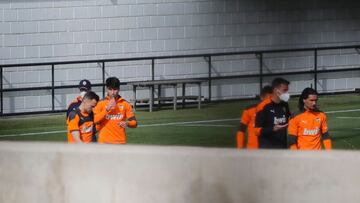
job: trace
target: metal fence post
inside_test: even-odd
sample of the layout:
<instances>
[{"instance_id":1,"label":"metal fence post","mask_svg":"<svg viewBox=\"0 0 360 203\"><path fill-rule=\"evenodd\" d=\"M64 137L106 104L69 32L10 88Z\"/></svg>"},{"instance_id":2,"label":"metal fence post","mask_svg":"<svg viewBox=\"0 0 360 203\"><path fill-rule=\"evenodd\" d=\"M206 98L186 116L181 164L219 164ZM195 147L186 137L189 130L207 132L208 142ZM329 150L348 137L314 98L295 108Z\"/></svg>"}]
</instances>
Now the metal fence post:
<instances>
[{"instance_id":1,"label":"metal fence post","mask_svg":"<svg viewBox=\"0 0 360 203\"><path fill-rule=\"evenodd\" d=\"M212 59L210 54L208 57L208 93L209 97L208 100L210 103L211 99L211 93L212 77L211 71L212 63Z\"/></svg>"},{"instance_id":2,"label":"metal fence post","mask_svg":"<svg viewBox=\"0 0 360 203\"><path fill-rule=\"evenodd\" d=\"M317 72L317 65L318 67L317 62L317 54L318 56L317 51L317 49L315 49L314 52L314 88L317 92L317 77L318 79L317 75L318 77Z\"/></svg>"},{"instance_id":3,"label":"metal fence post","mask_svg":"<svg viewBox=\"0 0 360 203\"><path fill-rule=\"evenodd\" d=\"M155 59L153 59L155 58L151 59L151 80L154 81L155 79Z\"/></svg>"},{"instance_id":4,"label":"metal fence post","mask_svg":"<svg viewBox=\"0 0 360 203\"><path fill-rule=\"evenodd\" d=\"M153 57L151 60L151 80L154 81L155 79L155 60ZM150 110L151 112L154 105L154 90L155 88L153 84L150 88L151 88L150 96L151 100L151 102L150 100L151 104Z\"/></svg>"},{"instance_id":5,"label":"metal fence post","mask_svg":"<svg viewBox=\"0 0 360 203\"><path fill-rule=\"evenodd\" d=\"M55 78L53 77L55 77L54 74L55 76L54 71L54 64L51 65L52 82L51 86L52 94L52 110L54 113L55 107L55 102L54 104L55 97L55 93L54 82Z\"/></svg>"},{"instance_id":6,"label":"metal fence post","mask_svg":"<svg viewBox=\"0 0 360 203\"><path fill-rule=\"evenodd\" d=\"M263 86L263 53L258 53L259 57L259 73L260 71L259 75L260 73L259 82L259 93L260 93Z\"/></svg>"},{"instance_id":7,"label":"metal fence post","mask_svg":"<svg viewBox=\"0 0 360 203\"><path fill-rule=\"evenodd\" d=\"M102 62L102 88L103 98L105 98L105 62Z\"/></svg>"}]
</instances>

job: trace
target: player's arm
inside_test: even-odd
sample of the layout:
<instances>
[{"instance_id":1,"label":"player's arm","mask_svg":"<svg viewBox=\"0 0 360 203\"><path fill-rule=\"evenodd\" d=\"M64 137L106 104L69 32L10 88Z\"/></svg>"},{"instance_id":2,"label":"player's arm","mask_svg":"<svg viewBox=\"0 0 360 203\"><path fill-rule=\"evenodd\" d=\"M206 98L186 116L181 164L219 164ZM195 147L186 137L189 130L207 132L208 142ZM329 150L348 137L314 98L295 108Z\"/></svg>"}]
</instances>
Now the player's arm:
<instances>
[{"instance_id":1,"label":"player's arm","mask_svg":"<svg viewBox=\"0 0 360 203\"><path fill-rule=\"evenodd\" d=\"M96 106L93 108L94 118L94 123L100 123L105 117L107 112L105 108L104 109L104 105L103 102L98 102Z\"/></svg>"},{"instance_id":2,"label":"player's arm","mask_svg":"<svg viewBox=\"0 0 360 203\"><path fill-rule=\"evenodd\" d=\"M132 106L129 104L128 103L126 112L127 122L127 126L130 128L136 128L138 124L137 120L134 113Z\"/></svg>"},{"instance_id":3,"label":"player's arm","mask_svg":"<svg viewBox=\"0 0 360 203\"><path fill-rule=\"evenodd\" d=\"M248 125L250 121L251 117L250 117L248 112L246 111L248 110L244 110L242 114L238 130L237 131L236 138L237 148L240 149L244 148L245 133Z\"/></svg>"},{"instance_id":4,"label":"player's arm","mask_svg":"<svg viewBox=\"0 0 360 203\"><path fill-rule=\"evenodd\" d=\"M77 143L83 143L80 137L80 131L76 130L72 130L74 131L71 131L71 136L72 134L73 140Z\"/></svg>"},{"instance_id":5,"label":"player's arm","mask_svg":"<svg viewBox=\"0 0 360 203\"><path fill-rule=\"evenodd\" d=\"M325 149L327 150L331 150L332 148L332 142L331 140L328 132L327 132L323 134L322 135L322 141Z\"/></svg>"},{"instance_id":6,"label":"player's arm","mask_svg":"<svg viewBox=\"0 0 360 203\"><path fill-rule=\"evenodd\" d=\"M71 111L69 114L68 123L68 133L69 131L71 135L74 141L74 142L78 143L82 143L82 141L80 137L80 128L78 124L79 124L79 117L75 111Z\"/></svg>"},{"instance_id":7,"label":"player's arm","mask_svg":"<svg viewBox=\"0 0 360 203\"><path fill-rule=\"evenodd\" d=\"M332 143L328 130L327 122L327 118L325 114L324 115L324 119L322 120L321 129L322 133L322 137L321 137L325 150L331 150L332 148Z\"/></svg>"},{"instance_id":8,"label":"player's arm","mask_svg":"<svg viewBox=\"0 0 360 203\"><path fill-rule=\"evenodd\" d=\"M261 136L265 136L269 134L273 131L273 127L271 126L266 126L265 124L266 120L266 116L267 116L265 109L261 110L256 113L255 126L255 131L257 135Z\"/></svg>"},{"instance_id":9,"label":"player's arm","mask_svg":"<svg viewBox=\"0 0 360 203\"><path fill-rule=\"evenodd\" d=\"M108 112L111 111L116 104L117 103L111 102L109 102L106 106L104 101L102 101L97 104L93 110L94 114L94 123L98 124L99 123L103 120Z\"/></svg>"},{"instance_id":10,"label":"player's arm","mask_svg":"<svg viewBox=\"0 0 360 203\"><path fill-rule=\"evenodd\" d=\"M288 145L291 150L296 150L298 149L297 142L298 136L297 123L296 118L291 118L289 122L288 129Z\"/></svg>"},{"instance_id":11,"label":"player's arm","mask_svg":"<svg viewBox=\"0 0 360 203\"><path fill-rule=\"evenodd\" d=\"M244 148L244 144L245 136L246 125L242 123L240 123L236 136L236 138L237 148L240 149Z\"/></svg>"},{"instance_id":12,"label":"player's arm","mask_svg":"<svg viewBox=\"0 0 360 203\"><path fill-rule=\"evenodd\" d=\"M136 128L138 124L135 116L131 117L127 120L127 126L131 128Z\"/></svg>"},{"instance_id":13,"label":"player's arm","mask_svg":"<svg viewBox=\"0 0 360 203\"><path fill-rule=\"evenodd\" d=\"M125 113L126 121L121 121L117 124L121 127L125 128L127 127L132 128L136 128L138 124L134 113L131 105L129 103L127 106L126 104L126 109Z\"/></svg>"}]
</instances>

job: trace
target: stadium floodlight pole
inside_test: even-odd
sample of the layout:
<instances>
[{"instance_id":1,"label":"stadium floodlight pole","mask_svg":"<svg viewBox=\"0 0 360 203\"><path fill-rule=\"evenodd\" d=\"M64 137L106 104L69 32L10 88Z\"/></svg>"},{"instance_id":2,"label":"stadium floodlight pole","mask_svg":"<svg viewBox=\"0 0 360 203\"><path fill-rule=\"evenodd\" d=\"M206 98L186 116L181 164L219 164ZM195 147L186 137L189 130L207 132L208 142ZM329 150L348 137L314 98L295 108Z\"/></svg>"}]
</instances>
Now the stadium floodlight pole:
<instances>
[{"instance_id":1,"label":"stadium floodlight pole","mask_svg":"<svg viewBox=\"0 0 360 203\"><path fill-rule=\"evenodd\" d=\"M317 62L317 58L318 52L317 54L317 49L315 49L314 52L314 88L317 92L317 65L318 67Z\"/></svg>"},{"instance_id":2,"label":"stadium floodlight pole","mask_svg":"<svg viewBox=\"0 0 360 203\"><path fill-rule=\"evenodd\" d=\"M54 82L55 78L54 78L55 76L54 71L54 66L56 65L52 64L51 67L51 76L52 74L51 88L52 94L51 92L52 96L52 110L54 113L55 107L55 102L54 104L55 97L55 93Z\"/></svg>"}]
</instances>

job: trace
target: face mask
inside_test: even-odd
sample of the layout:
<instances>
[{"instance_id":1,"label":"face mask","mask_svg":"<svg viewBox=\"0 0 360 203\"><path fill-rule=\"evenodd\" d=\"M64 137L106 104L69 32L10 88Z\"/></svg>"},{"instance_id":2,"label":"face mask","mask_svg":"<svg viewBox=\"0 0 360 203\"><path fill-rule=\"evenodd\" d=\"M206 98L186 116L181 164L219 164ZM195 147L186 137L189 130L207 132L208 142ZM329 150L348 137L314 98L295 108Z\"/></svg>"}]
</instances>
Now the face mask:
<instances>
[{"instance_id":1,"label":"face mask","mask_svg":"<svg viewBox=\"0 0 360 203\"><path fill-rule=\"evenodd\" d=\"M284 93L279 96L280 100L285 101L283 102L288 102L290 98L290 94L287 92L285 93Z\"/></svg>"},{"instance_id":2,"label":"face mask","mask_svg":"<svg viewBox=\"0 0 360 203\"><path fill-rule=\"evenodd\" d=\"M81 92L80 93L80 97L83 98L87 92L83 91Z\"/></svg>"}]
</instances>

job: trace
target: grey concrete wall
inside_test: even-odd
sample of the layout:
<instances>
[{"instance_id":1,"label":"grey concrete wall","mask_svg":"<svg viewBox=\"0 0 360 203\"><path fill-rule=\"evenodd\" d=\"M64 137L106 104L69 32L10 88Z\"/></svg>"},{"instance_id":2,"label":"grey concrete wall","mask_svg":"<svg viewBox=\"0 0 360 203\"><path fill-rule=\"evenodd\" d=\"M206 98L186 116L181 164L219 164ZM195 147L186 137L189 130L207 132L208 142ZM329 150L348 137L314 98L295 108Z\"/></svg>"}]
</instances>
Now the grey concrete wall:
<instances>
[{"instance_id":1,"label":"grey concrete wall","mask_svg":"<svg viewBox=\"0 0 360 203\"><path fill-rule=\"evenodd\" d=\"M0 60L1 64L16 63L109 58L221 52L265 49L292 48L358 44L360 37L360 2L353 0L342 1L312 0L304 1L254 0L149 0L145 1L119 0L65 0L61 1L43 0L9 0L0 2ZM50 67L19 67L17 68L5 68L3 78L4 88L13 87L26 87L48 85L50 81ZM173 78L200 77L206 75L206 62L203 58L199 59L156 61L156 78ZM86 77L95 83L101 81L101 68L99 64L56 66L55 84L74 84ZM254 72L258 72L258 62L255 56L219 57L213 60L213 75L228 75ZM268 71L300 70L312 68L312 53L297 53L288 55L270 54L263 59ZM49 92L35 92L29 97L23 97L24 93L5 93L4 108L5 112L29 111L26 103L38 110L48 110L50 102L41 103L44 99L49 98ZM125 81L149 79L150 61L106 64L106 76L116 76ZM359 55L354 49L320 53L318 64L322 68L359 66ZM319 84L321 91L337 91L351 89L360 85L359 79L360 73L356 72L352 74L329 76L325 74ZM249 83L239 80L224 84L219 81L215 83L213 99L248 97L259 92L247 92ZM76 90L57 95L56 108L63 109L75 96ZM298 92L311 81L295 80L290 91ZM250 88L254 90L257 84L254 80ZM207 87L204 85L204 96L207 96ZM217 90L226 88L225 92Z\"/></svg>"},{"instance_id":2,"label":"grey concrete wall","mask_svg":"<svg viewBox=\"0 0 360 203\"><path fill-rule=\"evenodd\" d=\"M126 146L102 145L74 145L47 143L26 143L0 142L0 201L12 203L42 203L55 202L67 203L87 202L91 203L134 202L182 203L221 202L227 203L244 202L272 203L323 202L331 203L344 202L359 202L360 198L358 190L360 182L360 160L358 152L346 151L318 152L269 151L239 151L235 149L227 149L184 147Z\"/></svg>"}]
</instances>

